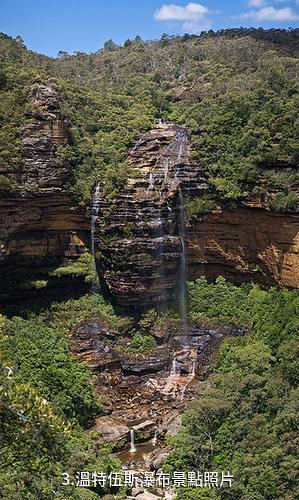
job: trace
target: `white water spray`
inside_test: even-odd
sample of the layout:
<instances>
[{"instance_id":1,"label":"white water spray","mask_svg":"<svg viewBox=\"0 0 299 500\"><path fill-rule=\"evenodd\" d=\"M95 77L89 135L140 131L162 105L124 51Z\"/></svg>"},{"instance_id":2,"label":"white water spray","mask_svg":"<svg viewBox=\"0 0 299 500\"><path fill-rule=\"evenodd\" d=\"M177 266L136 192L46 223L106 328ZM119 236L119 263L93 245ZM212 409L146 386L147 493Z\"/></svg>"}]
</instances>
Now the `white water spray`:
<instances>
[{"instance_id":1,"label":"white water spray","mask_svg":"<svg viewBox=\"0 0 299 500\"><path fill-rule=\"evenodd\" d=\"M181 402L182 400L183 402L186 389L188 386L192 381L195 378L196 362L195 360L193 363L187 379L186 382L182 388L181 393L181 397L180 395Z\"/></svg>"},{"instance_id":2,"label":"white water spray","mask_svg":"<svg viewBox=\"0 0 299 500\"><path fill-rule=\"evenodd\" d=\"M169 167L169 160L168 157L165 161L164 159L163 166L163 172L164 176L162 186L166 183L168 179Z\"/></svg>"},{"instance_id":3,"label":"white water spray","mask_svg":"<svg viewBox=\"0 0 299 500\"><path fill-rule=\"evenodd\" d=\"M91 214L91 252L94 257L95 251L95 232L97 219L99 211L100 199L100 184L98 183L95 190L93 197L93 200Z\"/></svg>"},{"instance_id":4,"label":"white water spray","mask_svg":"<svg viewBox=\"0 0 299 500\"><path fill-rule=\"evenodd\" d=\"M179 192L179 233L181 244L180 272L179 277L179 309L182 326L183 330L187 330L187 321L186 298L186 255L185 240L186 236L185 225L185 209L183 195L180 187Z\"/></svg>"},{"instance_id":5,"label":"white water spray","mask_svg":"<svg viewBox=\"0 0 299 500\"><path fill-rule=\"evenodd\" d=\"M153 174L151 171L149 175L149 180L148 191L152 191L154 187L154 181Z\"/></svg>"},{"instance_id":6,"label":"white water spray","mask_svg":"<svg viewBox=\"0 0 299 500\"><path fill-rule=\"evenodd\" d=\"M136 453L137 449L136 451L135 442L135 434L134 429L131 429L130 432L130 453Z\"/></svg>"},{"instance_id":7,"label":"white water spray","mask_svg":"<svg viewBox=\"0 0 299 500\"><path fill-rule=\"evenodd\" d=\"M174 353L174 357L172 363L171 369L167 379L165 387L163 392L167 393L172 392L176 390L176 379L179 374L178 373L177 366L176 353Z\"/></svg>"},{"instance_id":8,"label":"white water spray","mask_svg":"<svg viewBox=\"0 0 299 500\"><path fill-rule=\"evenodd\" d=\"M95 254L95 233L98 215L99 211L100 203L100 196L101 192L100 187L100 183L98 183L95 190L93 197L93 200L91 214L91 253L93 257L94 261L94 267L96 271ZM99 290L98 289L99 284L97 279L92 285L92 292L95 293Z\"/></svg>"}]
</instances>

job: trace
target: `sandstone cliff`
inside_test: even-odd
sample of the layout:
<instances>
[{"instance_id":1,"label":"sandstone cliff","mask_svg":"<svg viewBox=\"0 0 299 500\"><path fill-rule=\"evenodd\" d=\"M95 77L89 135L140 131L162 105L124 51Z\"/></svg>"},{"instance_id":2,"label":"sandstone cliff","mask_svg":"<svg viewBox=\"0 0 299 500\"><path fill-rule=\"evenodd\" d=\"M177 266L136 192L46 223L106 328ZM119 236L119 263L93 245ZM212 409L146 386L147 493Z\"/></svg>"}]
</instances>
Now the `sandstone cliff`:
<instances>
[{"instance_id":1,"label":"sandstone cliff","mask_svg":"<svg viewBox=\"0 0 299 500\"><path fill-rule=\"evenodd\" d=\"M274 213L266 209L260 201L242 202L237 208L231 209L219 206L217 210L205 215L199 215L189 223L185 220L182 194L201 196L207 189L202 168L189 159L190 148L186 131L181 127L170 125L160 125L141 137L132 150L128 159L132 172L125 188L111 203L101 198L100 205L98 240L98 267L102 280L102 284L112 300L122 306L136 308L169 303L177 295L181 278L182 252L186 253L186 270L188 279L195 279L203 275L213 278L222 273L234 282L253 281L289 287L299 287L299 216Z\"/></svg>"},{"instance_id":2,"label":"sandstone cliff","mask_svg":"<svg viewBox=\"0 0 299 500\"><path fill-rule=\"evenodd\" d=\"M269 211L262 207L241 206L234 209L219 210L194 222L188 229L188 259L189 279L195 279L202 274L211 279L220 274L227 276L232 282L254 281L293 288L299 288L299 216L274 213Z\"/></svg>"},{"instance_id":3,"label":"sandstone cliff","mask_svg":"<svg viewBox=\"0 0 299 500\"><path fill-rule=\"evenodd\" d=\"M243 202L233 209L220 206L211 213L199 215L189 223L185 218L183 195L202 196L208 188L202 167L190 160L190 147L187 132L183 127L171 124L161 124L138 138L127 159L132 172L122 191L111 201L103 196L103 185L99 184L97 191L97 213L94 232L97 266L103 291L118 305L136 310L153 305L162 307L171 303L177 296L183 279L182 272L186 270L188 279L195 279L203 274L212 279L221 273L236 282L251 280L295 288L299 286L299 264L298 215L272 213L259 202ZM69 173L59 158L57 147L68 143L68 125L60 109L58 96L53 89L37 84L30 95L32 109L29 122L20 131L23 148L23 168L17 173L19 190L14 195L0 200L0 216L1 300L6 302L42 294L48 296L60 292L64 295L78 287L82 291L83 283L49 278L49 272L63 263L66 258L76 258L90 243L90 221L85 212L76 206L66 189ZM37 282L38 291L29 283Z\"/></svg>"},{"instance_id":4,"label":"sandstone cliff","mask_svg":"<svg viewBox=\"0 0 299 500\"><path fill-rule=\"evenodd\" d=\"M49 285L62 291L67 282L50 280L48 272L63 262L64 258L78 255L89 236L89 222L83 211L77 208L64 187L69 173L57 156L57 147L68 142L68 124L61 113L56 92L48 87L36 85L29 97L33 110L29 117L31 122L23 126L20 132L23 149L23 168L17 173L18 191L12 196L0 199L0 255L1 263L0 272L1 282L0 297L3 302L34 296L34 292L40 295L42 290L37 291L29 283L35 281L41 283L49 280ZM44 294L50 294L49 289L45 289Z\"/></svg>"},{"instance_id":5,"label":"sandstone cliff","mask_svg":"<svg viewBox=\"0 0 299 500\"><path fill-rule=\"evenodd\" d=\"M180 286L183 247L185 243L185 237L182 233L185 227L183 208L182 189L200 196L207 188L201 169L189 162L189 143L186 131L183 127L172 125L161 125L141 137L132 150L128 161L131 167L131 175L124 190L111 202L101 198L98 220L98 248L99 252L98 265L103 287L115 302L123 306L140 308L152 305L166 304L174 298Z\"/></svg>"}]
</instances>

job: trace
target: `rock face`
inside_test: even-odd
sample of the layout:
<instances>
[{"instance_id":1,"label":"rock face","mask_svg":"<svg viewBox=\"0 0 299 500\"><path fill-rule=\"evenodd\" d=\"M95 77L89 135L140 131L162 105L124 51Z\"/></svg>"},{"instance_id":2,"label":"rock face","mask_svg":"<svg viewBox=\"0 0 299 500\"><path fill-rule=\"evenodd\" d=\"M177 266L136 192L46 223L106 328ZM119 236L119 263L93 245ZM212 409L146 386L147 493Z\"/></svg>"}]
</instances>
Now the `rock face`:
<instances>
[{"instance_id":1,"label":"rock face","mask_svg":"<svg viewBox=\"0 0 299 500\"><path fill-rule=\"evenodd\" d=\"M121 422L123 421L118 421L110 417L101 417L97 422L93 429L93 431L97 433L97 438L99 442L122 442L122 444L126 443L129 439L130 429Z\"/></svg>"},{"instance_id":2,"label":"rock face","mask_svg":"<svg viewBox=\"0 0 299 500\"><path fill-rule=\"evenodd\" d=\"M299 287L299 238L298 234L299 216L273 213L265 209L262 203L251 202L241 203L236 209L220 208L185 225L183 232L184 210L182 195L201 196L207 189L202 168L190 160L190 148L187 134L184 128L170 124L158 126L142 136L132 149L128 159L132 173L122 192L111 202L100 198L99 223L96 241L99 252L98 268L104 289L115 303L121 306L138 309L155 305L168 304L178 293L181 277L183 252L185 252L187 277L192 280L204 275L211 279L222 273L234 282L254 281L291 287Z\"/></svg>"},{"instance_id":3,"label":"rock face","mask_svg":"<svg viewBox=\"0 0 299 500\"><path fill-rule=\"evenodd\" d=\"M211 279L221 273L236 282L251 280L291 287L299 287L299 241L298 232L299 216L272 213L264 208L262 203L242 203L236 209L220 208L185 225L183 195L200 196L206 192L207 186L201 166L190 161L190 146L186 131L183 127L171 124L163 124L140 136L127 158L132 172L122 191L111 201L105 199L99 184L99 207L94 234L97 265L103 289L114 303L132 311L155 306L165 307L175 299L182 284L184 266L188 279L195 279L204 274ZM69 173L59 158L58 147L67 144L69 126L60 109L58 96L52 88L36 84L29 97L32 109L30 114L31 122L22 127L20 135L23 146L23 166L17 174L19 190L15 195L0 200L0 300L5 303L58 292L64 296L76 287L81 292L85 285L79 281L74 283L69 279L50 278L48 273L68 259L76 259L90 241L90 221L86 214L76 206L65 188ZM27 284L33 279L39 286L48 281L48 287L36 289Z\"/></svg>"},{"instance_id":4,"label":"rock face","mask_svg":"<svg viewBox=\"0 0 299 500\"><path fill-rule=\"evenodd\" d=\"M57 155L57 146L66 144L68 140L68 124L61 114L57 94L53 89L40 85L36 85L29 97L33 110L30 116L33 122L26 125L20 131L24 159L22 168L17 174L19 190L15 195L0 200L0 259L2 264L0 270L0 298L3 303L34 296L34 293L49 295L51 293L49 289L35 291L28 286L28 279L42 280L49 279L48 271L61 265L65 258L77 258L89 237L89 222L83 211L77 208L64 188L68 173ZM65 294L65 288L72 285L64 281L52 280L51 286Z\"/></svg>"},{"instance_id":5,"label":"rock face","mask_svg":"<svg viewBox=\"0 0 299 500\"><path fill-rule=\"evenodd\" d=\"M28 189L36 191L42 188L47 188L62 187L68 176L68 171L59 160L57 156L57 146L67 144L68 140L68 124L61 113L58 98L56 91L49 87L38 85L33 88L29 97L31 105L34 111L29 115L34 118L35 122L23 126L20 132L23 149L23 155L24 161L21 176L21 185Z\"/></svg>"},{"instance_id":6,"label":"rock face","mask_svg":"<svg viewBox=\"0 0 299 500\"><path fill-rule=\"evenodd\" d=\"M266 210L262 207L242 206L232 210L221 210L199 219L188 228L188 262L189 278L194 279L202 275L210 278L214 278L221 274L238 283L251 280L267 284L271 283L293 288L299 288L299 216L274 213Z\"/></svg>"},{"instance_id":7,"label":"rock face","mask_svg":"<svg viewBox=\"0 0 299 500\"><path fill-rule=\"evenodd\" d=\"M190 400L194 399L198 385L196 378L203 380L224 336L243 334L238 328L203 326L191 327L182 331L179 327L176 333L165 339L163 344L146 354L132 354L124 347L123 338L118 337L106 327L102 320L95 316L82 320L70 334L70 345L79 362L86 364L94 373L92 379L96 390L101 396L105 396L103 415L98 417L91 428L97 443L110 442L115 453L122 450L118 456L125 463L144 464L158 469L169 452L169 449L159 450L164 438L177 434L181 426L181 415Z\"/></svg>"},{"instance_id":8,"label":"rock face","mask_svg":"<svg viewBox=\"0 0 299 500\"><path fill-rule=\"evenodd\" d=\"M132 150L128 160L132 173L124 190L111 202L101 200L98 218L100 222L105 221L97 235L97 246L100 256L98 266L103 285L109 295L117 304L127 307L137 308L166 303L174 298L180 285L182 254L184 250L184 243L182 235L184 211L182 195L182 190L191 194L201 195L207 188L200 167L189 162L189 143L186 131L183 127L175 125L162 125L143 135Z\"/></svg>"}]
</instances>

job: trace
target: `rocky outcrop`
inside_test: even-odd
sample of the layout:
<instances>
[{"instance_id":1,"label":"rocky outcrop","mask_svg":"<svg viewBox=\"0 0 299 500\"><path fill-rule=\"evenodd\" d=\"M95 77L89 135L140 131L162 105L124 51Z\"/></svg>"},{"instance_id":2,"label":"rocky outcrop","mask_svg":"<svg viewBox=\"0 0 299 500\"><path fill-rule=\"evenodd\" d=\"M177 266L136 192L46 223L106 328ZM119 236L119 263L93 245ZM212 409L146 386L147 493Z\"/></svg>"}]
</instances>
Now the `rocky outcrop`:
<instances>
[{"instance_id":1,"label":"rocky outcrop","mask_svg":"<svg viewBox=\"0 0 299 500\"><path fill-rule=\"evenodd\" d=\"M23 150L23 166L17 173L18 190L14 195L0 200L0 258L1 262L0 273L0 298L3 303L44 295L49 296L53 293L60 292L65 296L66 290L72 288L74 284L78 287L85 285L77 281L53 279L48 273L63 263L65 259L76 259L88 241L90 224L84 212L76 206L64 188L69 173L59 158L57 148L68 142L68 124L61 113L57 93L49 87L37 85L32 89L29 99L32 111L29 113L31 122L22 127L20 133ZM36 281L38 287L48 284L48 286L37 290L29 284Z\"/></svg>"},{"instance_id":2,"label":"rocky outcrop","mask_svg":"<svg viewBox=\"0 0 299 500\"><path fill-rule=\"evenodd\" d=\"M93 317L81 321L72 332L70 338L71 347L78 360L86 364L95 373L94 382L100 394L106 396L105 411L110 417L115 418L115 426L123 425L134 430L137 442L153 436L158 424L159 435L172 435L180 425L179 412L177 408L184 406L184 398L192 393L192 383L195 376L203 378L207 368L222 339L226 335L239 335L244 333L235 328L199 326L191 328L184 332L180 331L166 340L164 344L146 354L131 354L121 343L117 336L107 328L99 318ZM96 420L98 433L102 424L106 428L100 432L109 432L109 419L107 415Z\"/></svg>"},{"instance_id":3,"label":"rocky outcrop","mask_svg":"<svg viewBox=\"0 0 299 500\"><path fill-rule=\"evenodd\" d=\"M198 216L185 224L183 195L202 196L208 188L202 167L190 160L190 147L187 132L183 127L171 124L161 124L140 137L132 149L128 158L131 173L125 186L113 200L107 200L103 195L103 186L99 185L94 235L97 266L103 291L117 305L137 311L153 306L162 308L174 302L182 285L183 256L188 279L195 279L203 274L212 279L221 274L238 283L247 280L290 287L299 287L299 241L298 232L299 216L294 214L280 214L271 212L260 202L242 202L235 208L220 207L211 213ZM4 303L58 292L65 296L66 290L86 290L81 280L50 278L49 273L68 259L76 259L90 242L90 219L73 201L65 188L69 173L60 158L58 148L68 143L68 125L61 112L57 93L51 88L36 84L29 97L31 106L30 121L19 131L23 147L23 164L17 175L19 189L16 195L0 199L0 257L2 264L0 270L0 298ZM38 290L30 285L32 281L36 282Z\"/></svg>"},{"instance_id":4,"label":"rocky outcrop","mask_svg":"<svg viewBox=\"0 0 299 500\"><path fill-rule=\"evenodd\" d=\"M219 210L204 217L200 217L188 227L188 274L190 279L194 279L202 275L212 279L221 274L226 276L234 282L254 281L299 289L299 216L275 213L266 210L262 205L254 206L248 206L244 205L234 209Z\"/></svg>"},{"instance_id":5,"label":"rocky outcrop","mask_svg":"<svg viewBox=\"0 0 299 500\"><path fill-rule=\"evenodd\" d=\"M101 443L117 443L118 447L124 446L129 440L130 430L122 421L111 417L102 417L97 420L95 426L93 427L93 431L97 436L97 441Z\"/></svg>"},{"instance_id":6,"label":"rocky outcrop","mask_svg":"<svg viewBox=\"0 0 299 500\"><path fill-rule=\"evenodd\" d=\"M124 337L120 338L104 324L100 318L94 316L81 321L70 334L70 345L78 360L86 364L95 373L92 378L95 389L104 399L102 416L98 416L90 429L96 443L110 442L112 448L122 462L139 469L145 467L152 470L159 469L170 451L169 447L164 446L165 439L178 433L182 425L181 416L189 402L198 396L198 387L206 384L206 375L222 340L227 335L243 335L241 330L231 326L216 326L199 324L183 330L179 328L177 333L165 338L162 345L146 354L138 355L129 352L130 337L127 333L125 348Z\"/></svg>"},{"instance_id":7,"label":"rocky outcrop","mask_svg":"<svg viewBox=\"0 0 299 500\"><path fill-rule=\"evenodd\" d=\"M26 114L35 121L27 124L21 128L20 133L23 150L23 164L19 184L24 188L35 192L45 188L49 188L62 187L68 176L68 171L60 160L57 154L57 146L65 145L68 141L68 132L69 124L64 118L60 110L60 106L57 93L52 88L40 85L33 86L29 99L32 111Z\"/></svg>"},{"instance_id":8,"label":"rocky outcrop","mask_svg":"<svg viewBox=\"0 0 299 500\"><path fill-rule=\"evenodd\" d=\"M98 268L103 288L116 304L133 309L167 305L177 296L181 285L183 252L185 252L187 278L194 279L204 275L211 279L222 273L234 282L253 281L295 288L299 287L299 238L298 234L299 216L294 214L281 214L268 211L261 201L255 200L240 203L236 208L219 207L211 213L193 218L191 222L184 221L183 195L200 196L207 191L207 185L202 167L190 160L190 148L187 134L184 128L170 124L158 126L142 136L132 149L128 161L131 167L131 174L125 187L114 200L108 201L101 197L98 220L97 245L99 252Z\"/></svg>"},{"instance_id":9,"label":"rocky outcrop","mask_svg":"<svg viewBox=\"0 0 299 500\"><path fill-rule=\"evenodd\" d=\"M205 192L207 186L202 176L202 171L200 167L191 163L189 159L189 143L186 129L176 125L160 125L141 137L132 150L128 160L132 173L123 191L111 202L101 198L98 218L100 226L97 237L97 246L99 253L98 267L104 289L117 304L128 307L137 308L166 303L174 298L180 285L182 256L184 243L181 232L183 228L183 206L182 191L199 195Z\"/></svg>"}]
</instances>

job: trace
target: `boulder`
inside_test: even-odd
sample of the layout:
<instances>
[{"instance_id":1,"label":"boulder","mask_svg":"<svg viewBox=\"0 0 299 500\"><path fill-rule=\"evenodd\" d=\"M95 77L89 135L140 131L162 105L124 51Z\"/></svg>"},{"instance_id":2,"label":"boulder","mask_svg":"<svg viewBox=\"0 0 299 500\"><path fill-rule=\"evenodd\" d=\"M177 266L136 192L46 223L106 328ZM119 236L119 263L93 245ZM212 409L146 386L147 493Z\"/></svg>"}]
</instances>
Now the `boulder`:
<instances>
[{"instance_id":1,"label":"boulder","mask_svg":"<svg viewBox=\"0 0 299 500\"><path fill-rule=\"evenodd\" d=\"M163 418L163 422L162 423L159 427L159 432L163 433L166 436L175 436L179 431L182 425L181 418L179 411L176 411L169 413Z\"/></svg>"},{"instance_id":2,"label":"boulder","mask_svg":"<svg viewBox=\"0 0 299 500\"><path fill-rule=\"evenodd\" d=\"M144 492L137 495L136 500L157 500L161 499L161 497L153 494L148 491L144 491Z\"/></svg>"},{"instance_id":3,"label":"boulder","mask_svg":"<svg viewBox=\"0 0 299 500\"><path fill-rule=\"evenodd\" d=\"M132 427L135 433L136 441L146 441L150 439L150 438L154 436L156 428L156 424L155 421L151 420L147 420L137 425Z\"/></svg>"},{"instance_id":4,"label":"boulder","mask_svg":"<svg viewBox=\"0 0 299 500\"><path fill-rule=\"evenodd\" d=\"M168 365L170 360L170 355L168 350L164 350L161 352L155 352L155 355L139 357L135 356L136 357L126 355L122 352L121 367L124 373L132 374L136 373L137 374L156 373L161 371L165 369Z\"/></svg>"},{"instance_id":5,"label":"boulder","mask_svg":"<svg viewBox=\"0 0 299 500\"><path fill-rule=\"evenodd\" d=\"M97 441L101 443L107 442L116 443L115 448L121 448L125 443L129 441L130 429L120 421L115 419L111 417L101 417L96 420L96 423L92 430L94 432L97 434Z\"/></svg>"},{"instance_id":6,"label":"boulder","mask_svg":"<svg viewBox=\"0 0 299 500\"><path fill-rule=\"evenodd\" d=\"M169 455L171 451L171 449L168 445L167 447L159 449L156 450L153 454L152 459L151 457L152 462L151 466L154 470L158 470L161 469L165 461Z\"/></svg>"}]
</instances>

